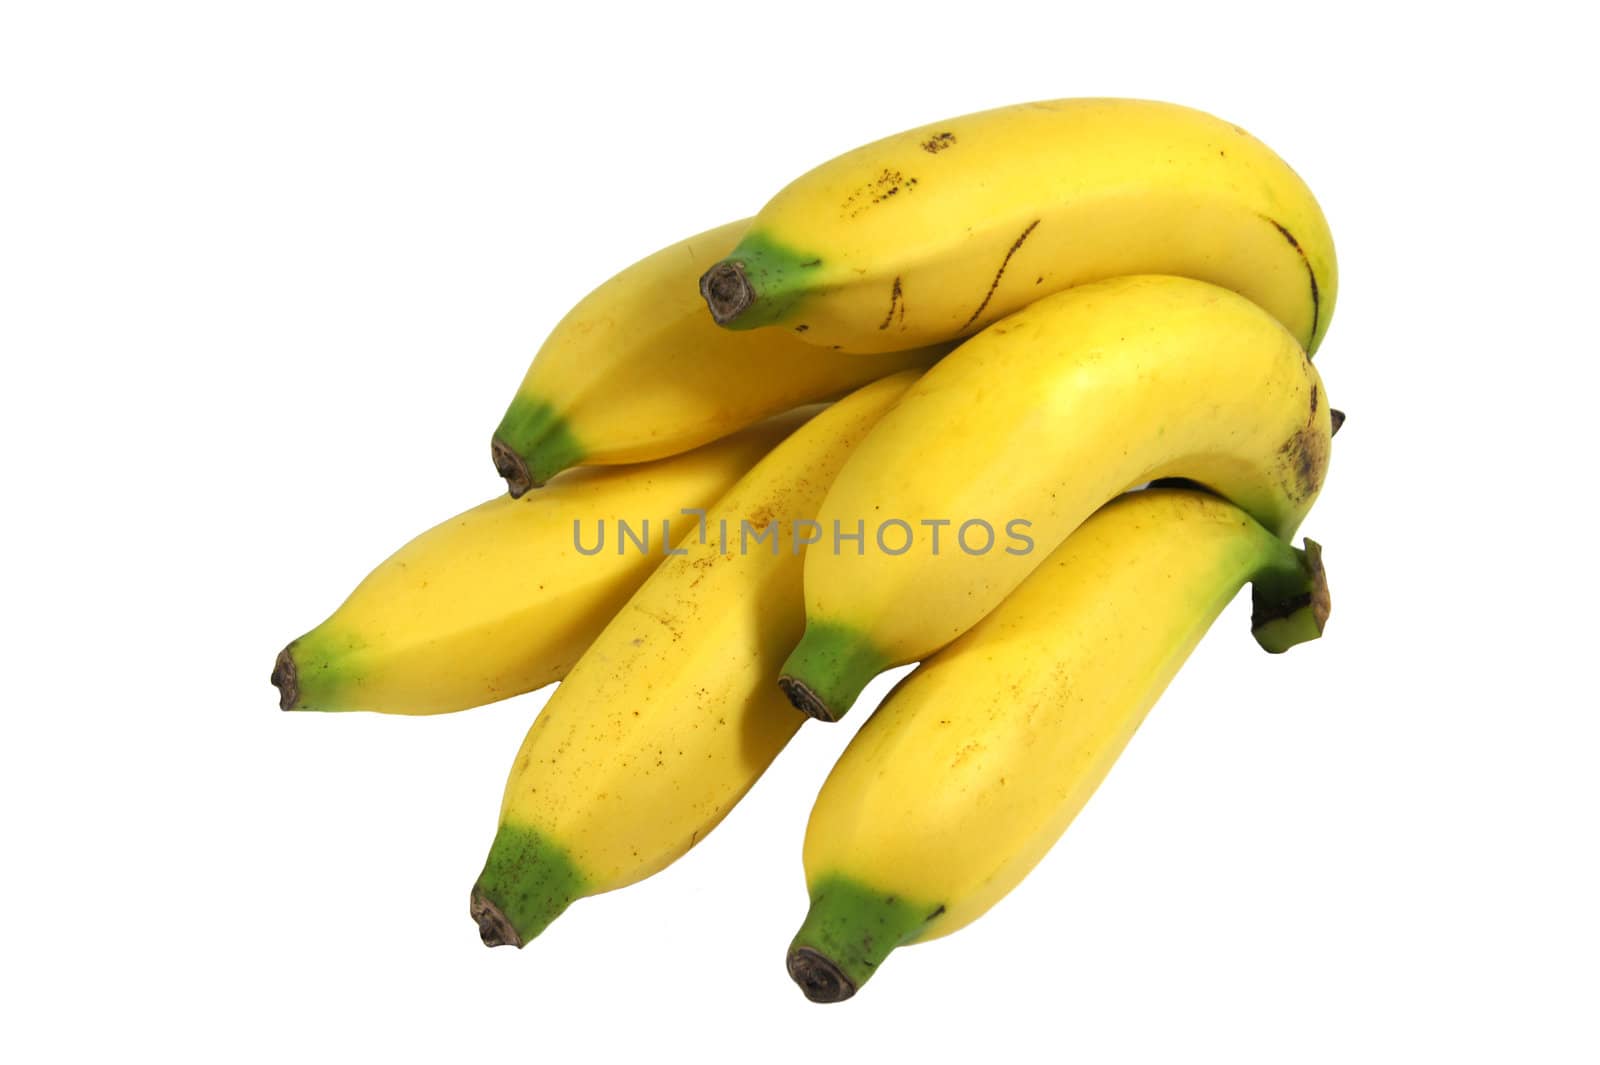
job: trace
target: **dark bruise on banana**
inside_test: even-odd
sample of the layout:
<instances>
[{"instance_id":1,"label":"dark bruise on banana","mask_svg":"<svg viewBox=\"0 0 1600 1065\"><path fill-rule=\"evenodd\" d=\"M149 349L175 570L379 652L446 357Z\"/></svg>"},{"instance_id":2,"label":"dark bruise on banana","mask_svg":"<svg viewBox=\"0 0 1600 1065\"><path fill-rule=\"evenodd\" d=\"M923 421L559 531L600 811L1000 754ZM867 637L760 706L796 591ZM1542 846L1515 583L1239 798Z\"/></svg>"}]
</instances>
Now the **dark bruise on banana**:
<instances>
[{"instance_id":1,"label":"dark bruise on banana","mask_svg":"<svg viewBox=\"0 0 1600 1065\"><path fill-rule=\"evenodd\" d=\"M1295 504L1304 503L1314 498L1322 486L1329 463L1331 434L1321 430L1317 420L1321 396L1318 384L1312 383L1307 421L1278 450L1278 460L1283 482Z\"/></svg>"}]
</instances>

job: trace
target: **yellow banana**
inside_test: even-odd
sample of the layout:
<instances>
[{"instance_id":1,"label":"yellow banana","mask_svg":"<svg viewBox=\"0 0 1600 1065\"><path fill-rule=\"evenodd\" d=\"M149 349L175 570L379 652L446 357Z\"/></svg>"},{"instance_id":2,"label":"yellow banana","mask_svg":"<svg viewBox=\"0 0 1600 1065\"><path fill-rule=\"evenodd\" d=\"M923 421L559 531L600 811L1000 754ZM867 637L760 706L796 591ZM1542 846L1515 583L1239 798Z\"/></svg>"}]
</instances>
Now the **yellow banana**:
<instances>
[{"instance_id":1,"label":"yellow banana","mask_svg":"<svg viewBox=\"0 0 1600 1065\"><path fill-rule=\"evenodd\" d=\"M767 203L735 249L702 276L701 291L716 321L735 329L781 325L811 344L859 352L888 351L965 336L1041 297L1069 286L1127 274L1172 274L1209 281L1241 293L1273 314L1312 353L1332 319L1337 285L1335 254L1327 222L1306 184L1273 151L1238 127L1202 112L1166 103L1117 99L1071 99L1016 105L923 126L853 150L798 178Z\"/></svg>"},{"instance_id":2,"label":"yellow banana","mask_svg":"<svg viewBox=\"0 0 1600 1065\"><path fill-rule=\"evenodd\" d=\"M685 554L667 559L602 632L540 714L526 737L507 783L498 831L471 898L471 910L486 944L523 946L576 899L632 884L667 866L712 829L762 773L805 719L787 706L775 686L779 661L803 626L801 549L828 483L850 451L915 378L909 371L865 386L818 415L757 465L706 516L703 536L684 543Z\"/></svg>"},{"instance_id":3,"label":"yellow banana","mask_svg":"<svg viewBox=\"0 0 1600 1065\"><path fill-rule=\"evenodd\" d=\"M923 658L967 630L1005 597L1047 553L1104 502L1132 486L1160 477L1186 477L1227 497L1280 536L1296 529L1322 485L1329 453L1330 413L1319 378L1293 337L1269 315L1241 296L1207 283L1173 277L1136 275L1080 286L1043 299L969 340L931 369L863 442L834 483L818 516L829 540L806 556L807 632L784 666L783 685L798 708L832 721L849 708L867 681L887 667Z\"/></svg>"},{"instance_id":4,"label":"yellow banana","mask_svg":"<svg viewBox=\"0 0 1600 1065\"><path fill-rule=\"evenodd\" d=\"M788 970L810 999L827 1002L850 997L897 946L948 935L979 917L1023 879L1077 815L1198 640L1245 582L1254 581L1256 638L1271 652L1320 635L1329 607L1316 544L1299 553L1228 503L1196 491L1151 489L1122 496L1093 515L992 614L905 679L854 738L821 789L805 836L804 861L812 906L788 953Z\"/></svg>"},{"instance_id":5,"label":"yellow banana","mask_svg":"<svg viewBox=\"0 0 1600 1065\"><path fill-rule=\"evenodd\" d=\"M616 611L662 559L667 542L691 532L696 520L682 508L704 509L805 418L803 411L766 422L682 456L625 469L574 471L532 499L492 499L421 534L377 567L327 620L280 653L272 677L284 709L432 714L469 708L530 691L561 678ZM652 536L651 551L622 550L622 543L598 543L599 523L628 522L632 537Z\"/></svg>"},{"instance_id":6,"label":"yellow banana","mask_svg":"<svg viewBox=\"0 0 1600 1065\"><path fill-rule=\"evenodd\" d=\"M496 466L515 497L574 465L630 463L672 455L734 431L758 419L806 403L832 398L868 381L908 368L928 366L945 348L919 350L863 359L818 350L781 331L742 336L715 327L695 293L696 279L708 264L728 251L749 224L745 221L716 228L664 249L623 270L582 299L557 325L537 354L495 434L492 449Z\"/></svg>"}]
</instances>

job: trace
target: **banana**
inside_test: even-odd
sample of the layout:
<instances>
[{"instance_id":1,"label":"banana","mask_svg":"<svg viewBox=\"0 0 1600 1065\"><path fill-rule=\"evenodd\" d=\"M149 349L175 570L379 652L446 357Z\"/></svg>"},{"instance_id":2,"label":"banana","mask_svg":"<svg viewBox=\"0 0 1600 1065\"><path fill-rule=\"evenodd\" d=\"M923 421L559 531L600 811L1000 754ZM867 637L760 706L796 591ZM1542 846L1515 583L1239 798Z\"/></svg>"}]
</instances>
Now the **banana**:
<instances>
[{"instance_id":1,"label":"banana","mask_svg":"<svg viewBox=\"0 0 1600 1065\"><path fill-rule=\"evenodd\" d=\"M506 788L498 831L470 901L485 944L523 946L579 897L620 888L658 872L707 834L753 784L805 719L788 707L774 685L780 660L803 626L801 549L827 485L850 451L916 377L908 371L865 386L824 411L767 456L707 514L703 530L654 573L601 633L534 722L517 757Z\"/></svg>"},{"instance_id":2,"label":"banana","mask_svg":"<svg viewBox=\"0 0 1600 1065\"><path fill-rule=\"evenodd\" d=\"M1165 103L1118 99L1068 99L1011 106L920 127L851 151L798 178L765 205L735 249L703 275L700 289L716 321L737 330L780 325L811 344L858 352L888 351L965 336L1045 295L1074 285L1127 274L1173 274L1213 282L1250 298L1278 318L1310 353L1316 351L1332 317L1337 289L1336 257L1326 219L1306 185L1275 153L1238 127L1200 111Z\"/></svg>"},{"instance_id":3,"label":"banana","mask_svg":"<svg viewBox=\"0 0 1600 1065\"><path fill-rule=\"evenodd\" d=\"M1321 634L1330 607L1317 546L1298 552L1229 504L1194 490L1149 489L1124 495L1092 516L990 616L908 676L853 739L820 791L805 835L804 862L812 905L787 954L790 974L813 1001L832 1002L852 996L896 947L953 933L983 914L1022 880L1080 811L1196 643L1243 584L1254 581L1254 635L1274 653Z\"/></svg>"},{"instance_id":4,"label":"banana","mask_svg":"<svg viewBox=\"0 0 1600 1065\"><path fill-rule=\"evenodd\" d=\"M1318 376L1292 336L1269 315L1241 296L1207 283L1174 277L1138 276L1087 284L1043 299L973 337L933 367L867 437L830 489L818 519L832 538L805 558L807 625L803 639L784 666L782 684L796 706L817 717L836 721L873 676L890 666L922 659L971 627L1003 599L1047 553L1098 507L1129 487L1162 477L1187 477L1230 499L1278 535L1289 536L1302 520L1322 484L1329 454L1330 413Z\"/></svg>"},{"instance_id":5,"label":"banana","mask_svg":"<svg viewBox=\"0 0 1600 1065\"><path fill-rule=\"evenodd\" d=\"M606 623L662 559L665 544L692 531L696 520L681 508L706 508L802 421L807 411L776 418L682 456L625 469L574 471L532 499L493 499L423 533L377 567L327 621L293 642L279 655L272 676L283 710L368 710L405 714L433 714L469 708L530 691L561 678ZM606 542L593 554L603 524L626 520L634 537L651 536L651 552Z\"/></svg>"},{"instance_id":6,"label":"banana","mask_svg":"<svg viewBox=\"0 0 1600 1065\"><path fill-rule=\"evenodd\" d=\"M564 469L581 464L620 464L664 457L695 447L774 413L842 394L864 383L909 368L925 368L946 348L932 348L861 359L817 350L796 337L775 330L743 337L715 327L695 293L695 282L705 265L728 251L748 225L748 220L716 228L664 249L623 270L585 297L559 322L537 354L493 437L492 456L512 495L518 496Z\"/></svg>"}]
</instances>

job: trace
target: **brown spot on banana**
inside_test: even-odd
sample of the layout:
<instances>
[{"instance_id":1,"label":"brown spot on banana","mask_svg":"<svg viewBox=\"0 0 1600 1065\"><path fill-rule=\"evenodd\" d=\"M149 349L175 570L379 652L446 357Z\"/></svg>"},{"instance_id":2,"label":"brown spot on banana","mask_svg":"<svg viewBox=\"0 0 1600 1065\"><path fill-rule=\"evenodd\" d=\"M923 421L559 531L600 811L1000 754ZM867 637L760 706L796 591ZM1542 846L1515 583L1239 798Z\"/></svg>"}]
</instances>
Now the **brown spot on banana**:
<instances>
[{"instance_id":1,"label":"brown spot on banana","mask_svg":"<svg viewBox=\"0 0 1600 1065\"><path fill-rule=\"evenodd\" d=\"M874 206L896 196L903 190L907 193L914 191L917 184L917 178L906 178L902 171L885 168L876 179L852 191L841 204L842 216L847 219L854 218Z\"/></svg>"},{"instance_id":2,"label":"brown spot on banana","mask_svg":"<svg viewBox=\"0 0 1600 1065\"><path fill-rule=\"evenodd\" d=\"M1279 449L1278 458L1284 473L1284 483L1291 496L1297 503L1312 499L1321 487L1328 467L1331 435L1320 432L1313 412L1310 420L1293 434Z\"/></svg>"}]
</instances>

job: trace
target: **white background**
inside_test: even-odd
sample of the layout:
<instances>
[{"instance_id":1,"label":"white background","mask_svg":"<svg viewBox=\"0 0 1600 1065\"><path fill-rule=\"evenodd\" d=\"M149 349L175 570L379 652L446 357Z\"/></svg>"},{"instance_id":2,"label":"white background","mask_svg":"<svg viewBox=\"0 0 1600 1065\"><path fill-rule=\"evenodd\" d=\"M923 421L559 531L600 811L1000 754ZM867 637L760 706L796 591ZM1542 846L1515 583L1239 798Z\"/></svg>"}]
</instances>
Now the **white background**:
<instances>
[{"instance_id":1,"label":"white background","mask_svg":"<svg viewBox=\"0 0 1600 1065\"><path fill-rule=\"evenodd\" d=\"M6 4L0 17L0 347L6 492L2 713L4 1050L9 1059L552 1061L1070 1060L1088 1062L1596 1061L1599 728L1593 687L1595 308L1592 62L1575 27L1526 2L1479 22L1473 6L1391 5L1370 21L1345 6L1105 5L702 5L650 16L566 5L279 3ZM912 125L1010 102L1073 95L1139 95L1189 103L1236 121L1274 146L1314 187L1332 223L1341 259L1340 305L1317 364L1348 421L1308 534L1325 543L1336 608L1326 639L1276 659L1254 649L1240 600L1196 653L1083 816L1025 884L972 928L898 953L853 1002L811 1006L784 975L783 951L806 906L798 850L812 795L865 712L837 727L809 726L722 829L660 877L578 904L525 951L484 950L466 913L512 755L544 695L435 719L279 714L266 676L278 647L321 619L373 564L420 529L499 491L486 441L533 350L570 303L616 269L668 242L754 210L789 178L847 148Z\"/></svg>"}]
</instances>

